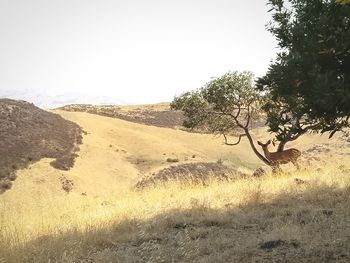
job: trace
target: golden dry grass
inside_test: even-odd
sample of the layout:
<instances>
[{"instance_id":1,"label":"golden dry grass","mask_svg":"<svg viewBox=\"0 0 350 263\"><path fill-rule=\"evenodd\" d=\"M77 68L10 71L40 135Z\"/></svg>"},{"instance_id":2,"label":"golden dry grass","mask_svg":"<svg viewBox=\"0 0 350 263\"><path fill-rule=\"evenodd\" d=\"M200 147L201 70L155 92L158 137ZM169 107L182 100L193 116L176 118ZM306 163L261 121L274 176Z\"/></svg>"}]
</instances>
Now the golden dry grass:
<instances>
[{"instance_id":1,"label":"golden dry grass","mask_svg":"<svg viewBox=\"0 0 350 263\"><path fill-rule=\"evenodd\" d=\"M296 172L290 167L291 172L277 176L267 175L261 178L239 178L231 182L213 182L206 186L191 185L185 186L174 183L167 186L136 191L131 188L143 175L151 173L169 165L165 160L172 156L179 158L181 163L193 161L189 156L196 155L195 161L213 161L224 159L227 164L241 170L249 171L260 164L245 142L238 147L223 146L220 139L208 135L192 134L176 130L146 126L84 113L58 112L63 116L80 124L87 132L74 168L67 172L58 171L49 166L49 160L43 160L25 170L19 171L13 189L0 196L0 262L239 262L289 262L318 262L336 260L348 262L350 258L350 231L348 227L350 220L350 169L347 148L341 147L342 142L338 137L329 142L325 137L307 136L292 146L305 150L316 144L335 146L328 153L326 162L318 161L304 171ZM73 190L68 194L62 190L59 179L62 174L75 182ZM254 133L258 139L266 138L260 130ZM264 245L277 247L264 249ZM295 178L302 179L301 183L296 182Z\"/></svg>"},{"instance_id":2,"label":"golden dry grass","mask_svg":"<svg viewBox=\"0 0 350 263\"><path fill-rule=\"evenodd\" d=\"M117 106L122 110L127 112L131 111L140 110L144 110L161 111L165 111L169 110L170 106L169 103L158 103L156 104L136 105L131 105L121 106Z\"/></svg>"}]
</instances>

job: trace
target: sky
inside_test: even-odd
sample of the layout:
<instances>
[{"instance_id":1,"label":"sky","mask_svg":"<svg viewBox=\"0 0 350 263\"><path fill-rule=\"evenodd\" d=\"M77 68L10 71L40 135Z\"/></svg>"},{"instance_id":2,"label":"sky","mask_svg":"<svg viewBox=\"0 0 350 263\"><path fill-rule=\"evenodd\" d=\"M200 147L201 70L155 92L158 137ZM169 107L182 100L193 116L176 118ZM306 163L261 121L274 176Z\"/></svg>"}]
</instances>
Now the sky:
<instances>
[{"instance_id":1,"label":"sky","mask_svg":"<svg viewBox=\"0 0 350 263\"><path fill-rule=\"evenodd\" d=\"M217 77L229 71L251 70L257 77L264 75L270 62L275 57L277 42L264 26L271 20L265 0L240 1L236 0L54 0L0 0L0 97L22 98L47 107L67 102L133 104L153 103L171 101L175 95L201 87L213 77Z\"/></svg>"}]
</instances>

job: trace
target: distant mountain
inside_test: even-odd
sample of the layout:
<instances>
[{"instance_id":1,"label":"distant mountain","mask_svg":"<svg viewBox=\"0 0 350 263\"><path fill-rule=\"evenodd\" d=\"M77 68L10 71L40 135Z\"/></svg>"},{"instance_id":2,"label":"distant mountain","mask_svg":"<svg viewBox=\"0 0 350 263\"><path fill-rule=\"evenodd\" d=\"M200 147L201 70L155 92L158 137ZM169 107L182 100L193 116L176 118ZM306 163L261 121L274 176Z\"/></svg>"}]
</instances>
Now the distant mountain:
<instances>
[{"instance_id":1,"label":"distant mountain","mask_svg":"<svg viewBox=\"0 0 350 263\"><path fill-rule=\"evenodd\" d=\"M33 103L39 107L49 109L61 107L65 105L72 104L83 104L106 105L126 105L127 103L111 96L101 95L95 95L73 92L61 94L50 94L47 92L38 92L27 90L18 90L14 91L8 90L6 91L0 91L0 98L7 98L19 100L24 100Z\"/></svg>"}]
</instances>

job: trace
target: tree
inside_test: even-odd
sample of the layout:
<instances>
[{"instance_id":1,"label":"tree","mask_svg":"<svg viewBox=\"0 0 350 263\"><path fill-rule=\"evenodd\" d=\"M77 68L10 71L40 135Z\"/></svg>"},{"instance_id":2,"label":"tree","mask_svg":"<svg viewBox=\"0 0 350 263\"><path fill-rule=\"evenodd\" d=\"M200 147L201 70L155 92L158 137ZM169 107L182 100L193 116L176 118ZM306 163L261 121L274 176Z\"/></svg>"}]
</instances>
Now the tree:
<instances>
[{"instance_id":1,"label":"tree","mask_svg":"<svg viewBox=\"0 0 350 263\"><path fill-rule=\"evenodd\" d=\"M205 131L223 136L227 145L238 145L241 141L242 137L247 137L252 149L259 159L263 161L266 165L271 165L270 161L263 156L256 148L252 137L250 133L250 129L253 122L259 119L260 106L262 103L262 97L255 88L253 81L253 75L249 72L237 73L239 72L229 72L218 78L212 80L199 89L191 92L187 92L175 98L171 104L171 108L175 110L182 110L186 118L184 126L191 129L200 128ZM227 139L227 135L236 135L238 138L236 143L229 143Z\"/></svg>"},{"instance_id":2,"label":"tree","mask_svg":"<svg viewBox=\"0 0 350 263\"><path fill-rule=\"evenodd\" d=\"M348 0L269 0L268 3L271 7L273 22L268 25L268 30L276 37L280 50L275 61L271 64L266 75L257 81L257 88L269 96L262 108L267 112L267 123L271 132L276 133L276 138L281 142L277 151L282 151L286 143L296 139L306 132L329 132L331 138L337 131L343 131L350 126L349 120L350 112L350 5Z\"/></svg>"}]
</instances>

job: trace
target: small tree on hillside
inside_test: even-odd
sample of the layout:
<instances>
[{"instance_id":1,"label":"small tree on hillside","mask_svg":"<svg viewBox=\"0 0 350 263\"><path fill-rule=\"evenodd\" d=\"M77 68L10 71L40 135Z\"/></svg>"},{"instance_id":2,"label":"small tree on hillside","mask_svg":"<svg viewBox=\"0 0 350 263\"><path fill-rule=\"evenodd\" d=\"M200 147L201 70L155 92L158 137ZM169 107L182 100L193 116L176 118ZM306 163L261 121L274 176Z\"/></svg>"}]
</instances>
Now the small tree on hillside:
<instances>
[{"instance_id":1,"label":"small tree on hillside","mask_svg":"<svg viewBox=\"0 0 350 263\"><path fill-rule=\"evenodd\" d=\"M211 133L222 135L226 145L238 145L241 141L243 137L247 137L251 147L256 156L266 164L271 165L270 161L263 156L256 148L252 137L250 131L253 122L259 119L260 106L262 103L262 98L255 88L253 82L253 75L249 72L237 73L239 72L230 72L209 82L200 89L182 94L181 96L175 98L171 104L171 108L177 110L182 110L186 118L184 126L191 129L198 128ZM237 141L233 143L228 142L227 135L234 135L238 137Z\"/></svg>"}]
</instances>

